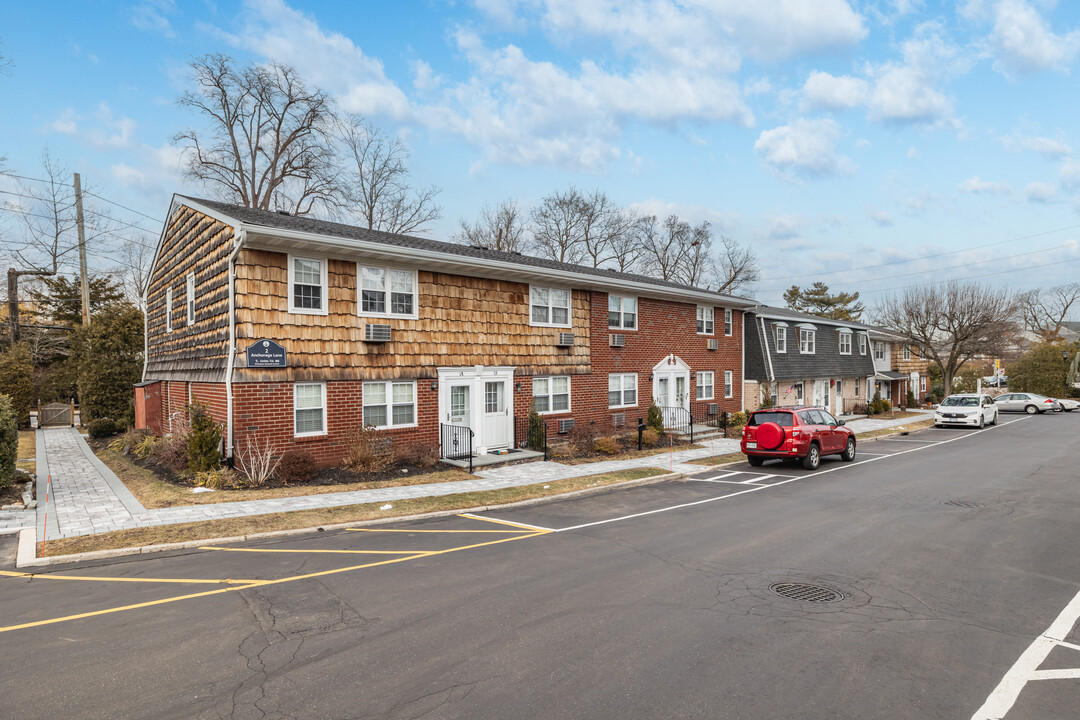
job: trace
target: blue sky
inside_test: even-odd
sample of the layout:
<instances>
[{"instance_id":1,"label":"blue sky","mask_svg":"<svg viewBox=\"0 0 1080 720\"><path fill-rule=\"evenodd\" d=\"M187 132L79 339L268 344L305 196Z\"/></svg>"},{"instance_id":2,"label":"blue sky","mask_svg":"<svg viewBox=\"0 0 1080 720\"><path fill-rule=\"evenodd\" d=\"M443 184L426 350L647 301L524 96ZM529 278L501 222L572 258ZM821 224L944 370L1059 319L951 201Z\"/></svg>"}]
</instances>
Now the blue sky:
<instances>
[{"instance_id":1,"label":"blue sky","mask_svg":"<svg viewBox=\"0 0 1080 720\"><path fill-rule=\"evenodd\" d=\"M774 304L789 285L823 280L836 289L860 290L868 302L910 284L971 277L1020 290L1080 280L1080 164L1076 73L1080 42L1080 6L1051 0L972 0L951 4L898 0L871 2L835 0L683 0L476 0L472 2L317 2L296 0L85 2L0 4L0 51L14 63L0 79L0 150L10 170L36 178L43 147L108 198L152 217L163 218L172 192L205 193L182 178L172 134L200 120L173 104L188 84L188 59L212 51L226 52L243 63L273 59L293 65L304 77L409 144L413 183L440 186L444 216L427 234L444 239L484 206L512 197L528 208L553 189L599 187L621 205L661 216L673 212L754 247L763 273L753 295ZM114 206L115 217L156 230L150 220ZM92 249L97 266L108 266L111 251L106 244Z\"/></svg>"}]
</instances>

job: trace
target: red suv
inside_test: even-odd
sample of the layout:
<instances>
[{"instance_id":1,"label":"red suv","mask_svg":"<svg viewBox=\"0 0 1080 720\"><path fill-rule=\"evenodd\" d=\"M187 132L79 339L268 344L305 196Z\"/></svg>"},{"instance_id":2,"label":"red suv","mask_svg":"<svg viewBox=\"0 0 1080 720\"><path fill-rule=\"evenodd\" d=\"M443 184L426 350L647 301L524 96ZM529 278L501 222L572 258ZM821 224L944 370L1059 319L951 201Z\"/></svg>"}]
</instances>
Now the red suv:
<instances>
[{"instance_id":1,"label":"red suv","mask_svg":"<svg viewBox=\"0 0 1080 720\"><path fill-rule=\"evenodd\" d=\"M761 466L765 460L776 458L783 459L796 458L801 459L803 468L814 470L819 466L821 456L839 454L844 461L854 461L856 449L855 433L824 409L814 407L796 406L760 409L752 413L747 422L742 435L741 449L752 466Z\"/></svg>"}]
</instances>

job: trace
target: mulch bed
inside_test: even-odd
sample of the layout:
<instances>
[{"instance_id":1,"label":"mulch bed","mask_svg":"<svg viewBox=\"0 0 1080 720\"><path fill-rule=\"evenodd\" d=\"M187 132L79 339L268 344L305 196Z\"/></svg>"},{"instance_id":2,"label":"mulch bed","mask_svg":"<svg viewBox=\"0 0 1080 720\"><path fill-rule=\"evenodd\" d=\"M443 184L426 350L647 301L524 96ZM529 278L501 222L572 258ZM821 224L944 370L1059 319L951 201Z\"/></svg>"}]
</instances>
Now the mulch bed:
<instances>
[{"instance_id":1,"label":"mulch bed","mask_svg":"<svg viewBox=\"0 0 1080 720\"><path fill-rule=\"evenodd\" d=\"M276 477L271 478L259 488L243 488L252 490L288 487L314 487L343 485L357 483L377 483L432 472L434 465L422 466L407 462L397 462L384 471L369 473L357 473L342 467L323 468L311 479L301 482L284 482ZM136 465L151 471L160 479L178 487L193 488L198 486L193 476L179 473L169 465L160 462L154 457L140 458L130 453L127 458ZM104 449L119 436L98 439L87 438L87 442L96 453Z\"/></svg>"}]
</instances>

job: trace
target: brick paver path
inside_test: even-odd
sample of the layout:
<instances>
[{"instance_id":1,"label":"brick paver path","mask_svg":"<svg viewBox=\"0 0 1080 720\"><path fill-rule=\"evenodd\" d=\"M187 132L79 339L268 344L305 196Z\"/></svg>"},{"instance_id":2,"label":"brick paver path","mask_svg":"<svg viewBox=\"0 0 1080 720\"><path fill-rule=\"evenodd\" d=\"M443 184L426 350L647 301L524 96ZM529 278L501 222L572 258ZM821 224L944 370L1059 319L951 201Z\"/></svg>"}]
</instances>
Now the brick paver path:
<instances>
[{"instance_id":1,"label":"brick paver path","mask_svg":"<svg viewBox=\"0 0 1080 720\"><path fill-rule=\"evenodd\" d=\"M98 533L127 528L162 525L311 509L337 507L365 503L385 503L408 499L505 488L642 467L658 467L679 472L700 472L704 466L688 464L688 460L739 451L738 439L705 440L703 448L627 460L615 460L577 465L539 462L474 471L478 479L441 483L322 494L287 498L218 503L148 510L122 496L126 491L118 479L99 462L95 463L82 437L72 429L52 429L44 431L48 468L52 475L52 498L49 504L48 539ZM856 420L847 424L857 432L902 425L918 419L911 418L894 420ZM42 531L39 513L38 534L40 540ZM39 497L44 497L44 490L39 488Z\"/></svg>"}]
</instances>

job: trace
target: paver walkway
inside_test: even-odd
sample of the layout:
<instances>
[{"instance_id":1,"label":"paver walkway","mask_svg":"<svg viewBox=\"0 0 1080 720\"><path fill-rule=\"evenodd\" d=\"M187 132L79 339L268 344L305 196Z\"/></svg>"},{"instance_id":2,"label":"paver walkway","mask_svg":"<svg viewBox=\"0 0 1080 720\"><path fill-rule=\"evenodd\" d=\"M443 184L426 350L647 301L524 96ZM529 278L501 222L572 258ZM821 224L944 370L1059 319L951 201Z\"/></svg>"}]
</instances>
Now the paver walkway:
<instances>
[{"instance_id":1,"label":"paver walkway","mask_svg":"<svg viewBox=\"0 0 1080 720\"><path fill-rule=\"evenodd\" d=\"M573 465L550 462L539 462L474 471L478 479L451 482L321 494L287 498L218 503L147 510L131 495L115 475L94 456L79 433L69 428L38 430L39 482L45 483L46 472L52 475L49 505L39 501L37 524L38 538L48 540L129 528L153 526L301 510L337 507L365 503L383 503L408 499L505 488L642 467L659 467L677 472L698 472L703 466L687 464L690 460L738 451L738 440L722 438L703 442L705 447L640 458ZM857 432L902 425L917 419L910 418L893 420L857 420L847 424ZM38 498L45 497L43 485Z\"/></svg>"}]
</instances>

